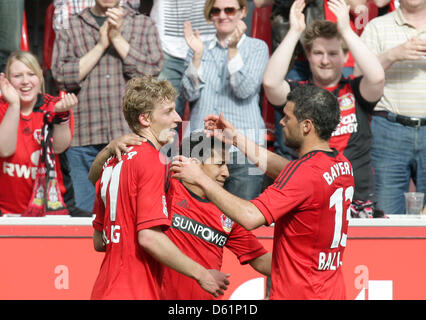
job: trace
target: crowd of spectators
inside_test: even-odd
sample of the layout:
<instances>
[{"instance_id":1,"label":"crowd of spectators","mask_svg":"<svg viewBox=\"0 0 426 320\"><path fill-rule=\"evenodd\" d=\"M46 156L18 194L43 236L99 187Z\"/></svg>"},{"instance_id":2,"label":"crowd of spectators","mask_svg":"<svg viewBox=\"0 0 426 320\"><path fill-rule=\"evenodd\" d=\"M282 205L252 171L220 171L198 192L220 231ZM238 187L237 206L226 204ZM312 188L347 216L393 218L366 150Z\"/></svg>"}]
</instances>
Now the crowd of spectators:
<instances>
[{"instance_id":1,"label":"crowd of spectators","mask_svg":"<svg viewBox=\"0 0 426 320\"><path fill-rule=\"evenodd\" d=\"M293 13L291 0L238 0L235 9L227 0L203 1L183 0L179 1L153 0L150 14L141 14L142 0L117 0L117 6L110 8L106 0L54 0L53 27L56 37L52 53L52 75L58 89L66 94L56 98L43 91L44 78L39 65L28 63L33 58L19 58L22 22L25 1L0 0L0 67L1 77L0 130L2 134L0 183L11 185L10 191L21 187L25 178L25 192L18 202L2 187L0 194L0 210L2 214L46 215L50 183L57 183L56 193L60 195L58 208L69 207L68 213L78 207L78 216L92 213L95 190L88 178L89 169L95 157L110 141L130 132L121 109L122 99L127 81L134 77L148 75L170 80L179 94L176 100L176 110L183 118L187 109L189 124L180 132L183 137L193 130L202 128L205 115L223 113L236 127L260 145L265 145L265 127L261 105L263 91L275 113L275 136L274 151L292 160L297 158L297 153L284 142L280 121L287 93L297 86L311 84L326 88L340 99L341 121L331 140L331 145L346 155L354 167L356 191L352 208L352 217L371 217L382 211L386 214L400 214L405 212L404 195L412 180L418 192L426 193L426 115L424 87L426 83L426 0L330 0L305 0L300 16ZM230 174L225 186L228 191L246 199L254 199L264 189L264 173L236 149L231 152ZM271 26L271 53L264 41L250 37L246 22L253 12L253 4L258 8L272 5ZM45 209L33 212L27 206L36 199L41 199ZM32 149L21 152L27 144L24 139L33 139ZM52 175L39 173L48 171L49 159L53 159ZM212 8L223 2L226 9L212 12ZM309 42L308 36L320 32ZM37 197L42 188L45 195Z\"/></svg>"}]
</instances>

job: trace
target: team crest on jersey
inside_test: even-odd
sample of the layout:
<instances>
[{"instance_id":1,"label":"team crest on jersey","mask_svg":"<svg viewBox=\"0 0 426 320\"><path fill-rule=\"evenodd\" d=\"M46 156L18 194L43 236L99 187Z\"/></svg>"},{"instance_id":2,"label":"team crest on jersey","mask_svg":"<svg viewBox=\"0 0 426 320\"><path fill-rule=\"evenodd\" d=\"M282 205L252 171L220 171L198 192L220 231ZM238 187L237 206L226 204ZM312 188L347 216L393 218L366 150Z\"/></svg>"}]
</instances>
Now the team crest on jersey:
<instances>
[{"instance_id":1,"label":"team crest on jersey","mask_svg":"<svg viewBox=\"0 0 426 320\"><path fill-rule=\"evenodd\" d=\"M343 111L355 108L355 98L353 94L352 93L348 93L338 98L340 110Z\"/></svg>"},{"instance_id":2,"label":"team crest on jersey","mask_svg":"<svg viewBox=\"0 0 426 320\"><path fill-rule=\"evenodd\" d=\"M222 214L221 219L222 228L227 232L231 232L234 222L228 217L226 215Z\"/></svg>"},{"instance_id":3,"label":"team crest on jersey","mask_svg":"<svg viewBox=\"0 0 426 320\"><path fill-rule=\"evenodd\" d=\"M37 143L41 144L41 129L38 129L34 130L33 134L33 138L37 141Z\"/></svg>"},{"instance_id":4,"label":"team crest on jersey","mask_svg":"<svg viewBox=\"0 0 426 320\"><path fill-rule=\"evenodd\" d=\"M168 217L168 213L167 206L166 198L163 194L162 199L163 209L163 213L167 216L165 217Z\"/></svg>"}]
</instances>

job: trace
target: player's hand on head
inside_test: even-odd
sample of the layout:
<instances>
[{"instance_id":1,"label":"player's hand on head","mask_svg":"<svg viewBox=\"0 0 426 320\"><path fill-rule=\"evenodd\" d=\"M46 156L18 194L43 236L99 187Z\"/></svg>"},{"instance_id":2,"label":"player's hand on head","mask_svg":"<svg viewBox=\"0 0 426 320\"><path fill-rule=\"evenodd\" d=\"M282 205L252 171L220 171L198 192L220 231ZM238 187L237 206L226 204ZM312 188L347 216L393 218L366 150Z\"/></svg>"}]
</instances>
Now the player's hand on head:
<instances>
[{"instance_id":1,"label":"player's hand on head","mask_svg":"<svg viewBox=\"0 0 426 320\"><path fill-rule=\"evenodd\" d=\"M183 180L191 184L195 184L203 177L204 173L200 166L201 162L197 159L193 158L188 158L180 155L173 157L172 163L169 170L173 173L172 177L174 178Z\"/></svg>"}]
</instances>

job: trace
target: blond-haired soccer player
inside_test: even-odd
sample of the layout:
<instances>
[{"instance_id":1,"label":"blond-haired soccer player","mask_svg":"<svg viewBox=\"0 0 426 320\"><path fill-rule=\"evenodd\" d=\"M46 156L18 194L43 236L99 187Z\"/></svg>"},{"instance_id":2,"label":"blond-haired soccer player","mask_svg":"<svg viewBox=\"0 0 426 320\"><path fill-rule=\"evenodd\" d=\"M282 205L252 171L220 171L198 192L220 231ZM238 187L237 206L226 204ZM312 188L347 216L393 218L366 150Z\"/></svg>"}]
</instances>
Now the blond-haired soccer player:
<instances>
[{"instance_id":1,"label":"blond-haired soccer player","mask_svg":"<svg viewBox=\"0 0 426 320\"><path fill-rule=\"evenodd\" d=\"M169 81L158 81L151 77L133 78L128 84L123 103L123 110L126 120L133 132L148 141L130 147L120 160L116 157L109 158L105 164L100 179L97 184L97 196L94 209L96 217L93 223L94 231L94 243L96 251L105 251L105 256L92 292L92 299L159 299L159 292L163 269L163 264L196 280L201 287L215 296L222 294L228 283L227 275L215 270L208 270L187 257L170 241L163 231L170 226L166 202L168 167L166 159L159 151L162 146L173 140L174 130L181 120L175 109L176 92Z\"/></svg>"}]
</instances>

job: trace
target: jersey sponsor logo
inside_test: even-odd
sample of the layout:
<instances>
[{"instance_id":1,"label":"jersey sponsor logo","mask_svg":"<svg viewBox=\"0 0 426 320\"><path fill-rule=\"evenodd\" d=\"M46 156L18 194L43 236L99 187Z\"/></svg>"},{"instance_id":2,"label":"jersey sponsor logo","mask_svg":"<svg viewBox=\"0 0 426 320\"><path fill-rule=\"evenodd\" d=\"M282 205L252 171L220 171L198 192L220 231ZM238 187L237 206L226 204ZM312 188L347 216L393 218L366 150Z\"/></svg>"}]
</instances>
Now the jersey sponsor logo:
<instances>
[{"instance_id":1,"label":"jersey sponsor logo","mask_svg":"<svg viewBox=\"0 0 426 320\"><path fill-rule=\"evenodd\" d=\"M3 165L3 173L8 175L12 177L22 178L27 179L32 178L30 179L35 180L37 173L37 167L29 167L25 165L16 164L12 163L4 162Z\"/></svg>"},{"instance_id":2,"label":"jersey sponsor logo","mask_svg":"<svg viewBox=\"0 0 426 320\"><path fill-rule=\"evenodd\" d=\"M224 230L229 233L230 231L231 233L232 229L234 223L230 218L223 214L221 216L221 223Z\"/></svg>"},{"instance_id":3,"label":"jersey sponsor logo","mask_svg":"<svg viewBox=\"0 0 426 320\"><path fill-rule=\"evenodd\" d=\"M188 233L197 237L222 249L226 242L229 237L225 234L213 228L207 226L197 221L181 215L174 213L172 220L172 227L178 230Z\"/></svg>"},{"instance_id":4,"label":"jersey sponsor logo","mask_svg":"<svg viewBox=\"0 0 426 320\"><path fill-rule=\"evenodd\" d=\"M352 93L348 93L338 98L341 115L340 123L336 129L331 136L340 136L342 135L356 133L358 128L358 124L356 115L355 110L355 98Z\"/></svg>"}]
</instances>

